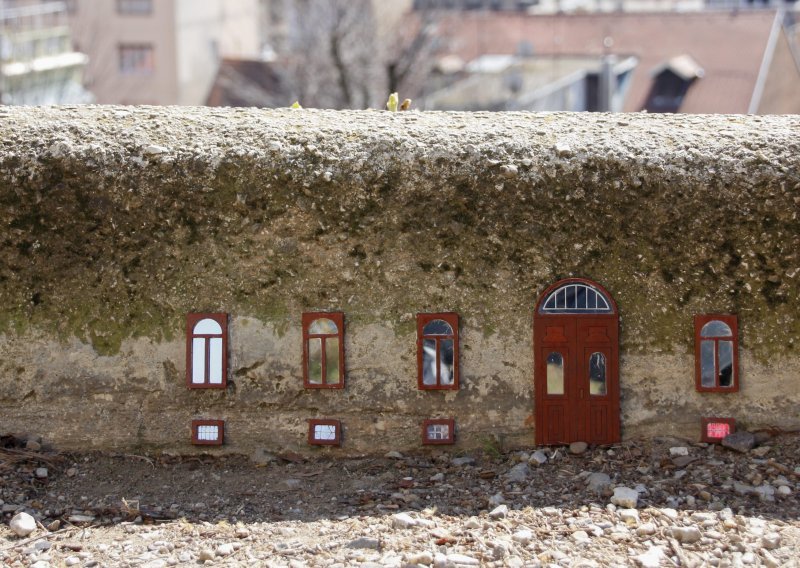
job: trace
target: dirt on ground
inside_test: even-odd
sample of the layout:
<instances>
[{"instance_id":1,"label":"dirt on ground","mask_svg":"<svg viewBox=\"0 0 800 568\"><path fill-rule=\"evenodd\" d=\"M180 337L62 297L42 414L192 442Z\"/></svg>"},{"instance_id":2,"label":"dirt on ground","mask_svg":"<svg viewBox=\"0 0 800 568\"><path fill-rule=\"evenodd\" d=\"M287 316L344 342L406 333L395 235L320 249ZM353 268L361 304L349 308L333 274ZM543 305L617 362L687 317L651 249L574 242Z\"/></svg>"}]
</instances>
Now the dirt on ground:
<instances>
[{"instance_id":1,"label":"dirt on ground","mask_svg":"<svg viewBox=\"0 0 800 568\"><path fill-rule=\"evenodd\" d=\"M756 447L737 451L714 444L698 444L674 439L638 440L607 447L557 447L502 453L493 448L461 456L444 451L337 459L327 452L314 459L298 455L260 456L260 464L246 457L183 457L106 454L62 454L30 438L3 436L0 452L0 503L5 521L0 528L0 566L162 566L210 563L222 565L307 566L798 566L800 551L800 434L759 434ZM20 513L29 513L38 523L35 531L19 536L13 528Z\"/></svg>"}]
</instances>

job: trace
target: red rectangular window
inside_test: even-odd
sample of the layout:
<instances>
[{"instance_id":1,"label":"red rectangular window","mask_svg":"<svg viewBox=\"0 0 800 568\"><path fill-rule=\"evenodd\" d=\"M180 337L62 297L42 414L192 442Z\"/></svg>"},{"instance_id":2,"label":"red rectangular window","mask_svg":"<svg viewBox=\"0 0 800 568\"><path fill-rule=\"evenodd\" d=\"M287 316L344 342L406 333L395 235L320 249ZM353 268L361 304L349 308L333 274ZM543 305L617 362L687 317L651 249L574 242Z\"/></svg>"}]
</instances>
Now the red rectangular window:
<instances>
[{"instance_id":1,"label":"red rectangular window","mask_svg":"<svg viewBox=\"0 0 800 568\"><path fill-rule=\"evenodd\" d=\"M695 335L696 390L702 392L737 392L739 388L738 353L738 321L736 315L710 315L696 315L694 319Z\"/></svg>"},{"instance_id":2,"label":"red rectangular window","mask_svg":"<svg viewBox=\"0 0 800 568\"><path fill-rule=\"evenodd\" d=\"M455 440L455 435L454 418L447 419L431 419L423 421L422 432L422 443L426 445L443 445L454 444Z\"/></svg>"},{"instance_id":3,"label":"red rectangular window","mask_svg":"<svg viewBox=\"0 0 800 568\"><path fill-rule=\"evenodd\" d=\"M193 420L191 424L192 436L192 444L197 445L222 445L224 440L224 420Z\"/></svg>"},{"instance_id":4,"label":"red rectangular window","mask_svg":"<svg viewBox=\"0 0 800 568\"><path fill-rule=\"evenodd\" d=\"M426 313L417 315L418 337L417 341L418 359L418 388L424 390L459 390L459 364L458 313Z\"/></svg>"},{"instance_id":5,"label":"red rectangular window","mask_svg":"<svg viewBox=\"0 0 800 568\"><path fill-rule=\"evenodd\" d=\"M227 384L227 365L228 361L227 314L223 313L192 313L187 315L186 342L186 379L188 388L225 388Z\"/></svg>"},{"instance_id":6,"label":"red rectangular window","mask_svg":"<svg viewBox=\"0 0 800 568\"><path fill-rule=\"evenodd\" d=\"M345 369L344 360L344 314L340 312L315 312L302 314L303 342L303 367L304 387L309 388L344 388Z\"/></svg>"},{"instance_id":7,"label":"red rectangular window","mask_svg":"<svg viewBox=\"0 0 800 568\"><path fill-rule=\"evenodd\" d=\"M735 419L731 418L701 418L702 427L701 440L704 442L715 443L719 442L728 435L735 432Z\"/></svg>"},{"instance_id":8,"label":"red rectangular window","mask_svg":"<svg viewBox=\"0 0 800 568\"><path fill-rule=\"evenodd\" d=\"M309 419L308 443L312 445L322 445L341 446L341 424L339 420L325 419Z\"/></svg>"}]
</instances>

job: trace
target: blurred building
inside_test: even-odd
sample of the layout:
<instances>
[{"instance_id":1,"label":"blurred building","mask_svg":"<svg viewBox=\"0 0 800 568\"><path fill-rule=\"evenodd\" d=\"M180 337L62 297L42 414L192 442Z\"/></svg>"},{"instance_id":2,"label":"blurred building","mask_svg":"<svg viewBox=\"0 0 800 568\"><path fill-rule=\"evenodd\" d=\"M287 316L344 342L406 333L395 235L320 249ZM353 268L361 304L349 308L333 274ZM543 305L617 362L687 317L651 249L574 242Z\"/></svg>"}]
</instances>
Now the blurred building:
<instances>
[{"instance_id":1,"label":"blurred building","mask_svg":"<svg viewBox=\"0 0 800 568\"><path fill-rule=\"evenodd\" d=\"M0 0L0 100L3 104L32 105L79 103L91 102L91 95L82 87L82 77L88 56L73 50L65 3L61 2L34 0Z\"/></svg>"},{"instance_id":2,"label":"blurred building","mask_svg":"<svg viewBox=\"0 0 800 568\"><path fill-rule=\"evenodd\" d=\"M486 95L477 91L485 85L496 85L494 104L515 108L535 94L561 89L576 77L569 69L584 58L581 70L575 71L582 79L587 111L592 109L592 78L602 57L616 56L619 62L636 60L635 69L611 67L607 85L615 86L614 103L609 110L662 112L783 114L800 112L800 46L793 10L740 10L724 11L649 13L626 12L543 16L497 12L455 12L444 16L439 23L439 33L448 49L443 57L436 89L421 94L420 107L436 109L476 109L475 102ZM488 56L505 56L506 67L489 71L473 64ZM457 89L466 97L470 80L477 85L471 89L473 102L454 101L450 95ZM576 97L549 98L564 102L546 110L577 110L570 105ZM518 69L525 59L508 60L509 56L527 57L526 70ZM595 64L587 64L585 58L594 58ZM582 87L572 84L574 93Z\"/></svg>"},{"instance_id":3,"label":"blurred building","mask_svg":"<svg viewBox=\"0 0 800 568\"><path fill-rule=\"evenodd\" d=\"M76 46L90 56L86 76L86 86L96 96L97 102L114 104L199 105L205 103L222 57L258 58L262 50L260 0L70 0L69 6Z\"/></svg>"}]
</instances>

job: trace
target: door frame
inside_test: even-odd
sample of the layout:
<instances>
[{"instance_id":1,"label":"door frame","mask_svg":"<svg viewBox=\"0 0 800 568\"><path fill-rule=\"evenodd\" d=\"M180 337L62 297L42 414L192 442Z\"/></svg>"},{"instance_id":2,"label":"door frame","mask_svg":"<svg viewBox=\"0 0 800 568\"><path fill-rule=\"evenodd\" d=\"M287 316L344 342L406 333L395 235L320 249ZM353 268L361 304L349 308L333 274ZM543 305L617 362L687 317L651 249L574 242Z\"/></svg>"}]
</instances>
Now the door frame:
<instances>
[{"instance_id":1,"label":"door frame","mask_svg":"<svg viewBox=\"0 0 800 568\"><path fill-rule=\"evenodd\" d=\"M569 432L566 440L550 440L547 435L547 425L545 421L545 408L547 399L546 386L546 365L542 365L543 350L549 347L544 341L544 335L548 324L565 323L565 329L572 328L574 336L566 338L565 346L570 354L570 361L564 361L564 369L570 368L572 373L577 373L584 365L580 364L582 354L577 352L592 345L578 346L578 329L592 320L603 323L610 332L607 347L610 356L606 367L608 392L604 404L608 408L607 435L600 443L614 443L620 441L619 328L619 314L616 303L610 293L599 283L583 278L566 278L558 281L546 288L537 299L533 316L533 345L535 408L534 407L536 445L561 444L576 441L593 442L589 439L579 440L579 430L587 432L591 400L588 395L572 393L571 398L565 399L565 406L572 409L566 412ZM571 284L582 284L594 289L607 301L609 310L604 312L570 313L542 313L542 305L554 291ZM565 374L565 395L567 387L567 378Z\"/></svg>"}]
</instances>

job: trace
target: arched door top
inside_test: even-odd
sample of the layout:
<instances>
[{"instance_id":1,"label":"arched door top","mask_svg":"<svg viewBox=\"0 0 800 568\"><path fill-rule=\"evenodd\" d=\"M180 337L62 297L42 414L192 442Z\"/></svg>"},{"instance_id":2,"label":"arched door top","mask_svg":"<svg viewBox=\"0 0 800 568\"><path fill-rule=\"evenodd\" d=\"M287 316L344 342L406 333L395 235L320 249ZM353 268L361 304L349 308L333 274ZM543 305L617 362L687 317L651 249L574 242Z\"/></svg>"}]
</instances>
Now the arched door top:
<instances>
[{"instance_id":1,"label":"arched door top","mask_svg":"<svg viewBox=\"0 0 800 568\"><path fill-rule=\"evenodd\" d=\"M617 314L617 307L609 293L599 284L581 278L568 278L560 281L550 286L540 297L537 307L537 313L550 315L569 314Z\"/></svg>"}]
</instances>

